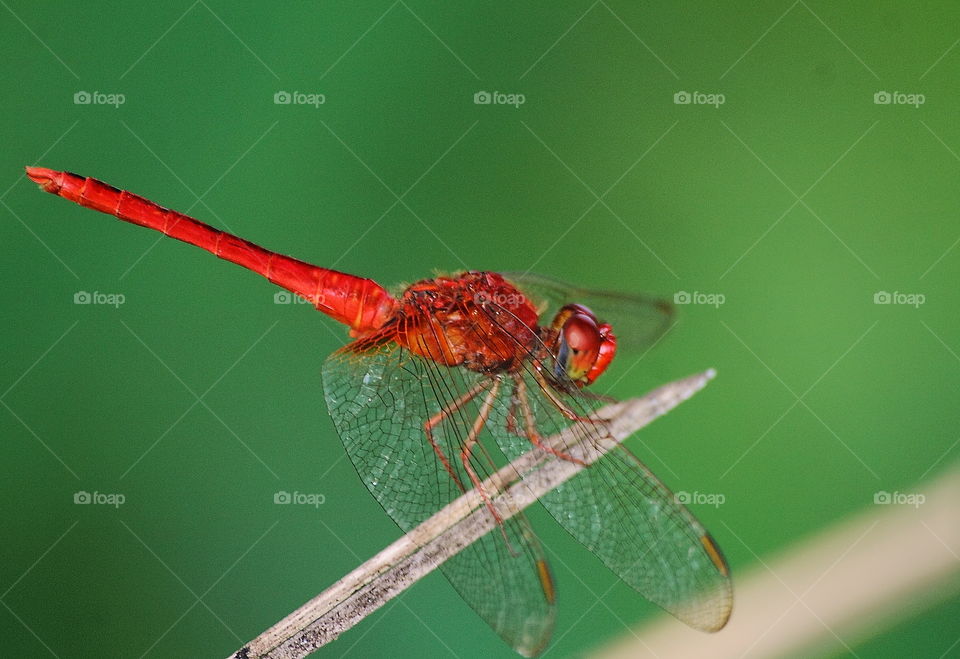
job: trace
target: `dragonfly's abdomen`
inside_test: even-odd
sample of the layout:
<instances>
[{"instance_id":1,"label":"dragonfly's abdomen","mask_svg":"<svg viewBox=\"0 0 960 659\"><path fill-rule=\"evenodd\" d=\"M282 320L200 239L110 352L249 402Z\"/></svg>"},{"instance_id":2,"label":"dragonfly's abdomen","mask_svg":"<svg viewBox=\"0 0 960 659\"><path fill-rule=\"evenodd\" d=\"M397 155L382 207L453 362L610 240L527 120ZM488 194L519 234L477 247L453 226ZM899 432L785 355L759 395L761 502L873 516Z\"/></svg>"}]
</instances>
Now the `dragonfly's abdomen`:
<instances>
[{"instance_id":1,"label":"dragonfly's abdomen","mask_svg":"<svg viewBox=\"0 0 960 659\"><path fill-rule=\"evenodd\" d=\"M447 366L462 366L478 372L491 373L510 371L518 368L534 347L538 333L538 313L532 303L518 290L494 272L466 272L454 277L442 277L418 282L405 290L397 314L397 341L412 352Z\"/></svg>"},{"instance_id":2,"label":"dragonfly's abdomen","mask_svg":"<svg viewBox=\"0 0 960 659\"><path fill-rule=\"evenodd\" d=\"M368 334L380 328L393 316L397 301L374 281L316 266L266 249L181 213L168 209L135 194L121 190L95 179L39 167L27 167L27 175L45 190L79 204L114 216L122 220L159 231L168 236L199 247L223 259L254 271L276 284L308 300L319 310L351 328L352 335L357 336Z\"/></svg>"}]
</instances>

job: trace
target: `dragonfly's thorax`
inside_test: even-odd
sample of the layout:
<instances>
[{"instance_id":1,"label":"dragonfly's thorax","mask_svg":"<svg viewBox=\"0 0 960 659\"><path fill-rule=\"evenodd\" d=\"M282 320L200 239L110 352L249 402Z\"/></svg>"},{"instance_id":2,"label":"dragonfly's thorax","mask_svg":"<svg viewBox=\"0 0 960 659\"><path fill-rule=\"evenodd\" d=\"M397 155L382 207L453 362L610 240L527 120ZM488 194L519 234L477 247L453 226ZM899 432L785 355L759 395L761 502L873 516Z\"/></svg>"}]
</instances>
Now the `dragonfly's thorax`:
<instances>
[{"instance_id":1,"label":"dragonfly's thorax","mask_svg":"<svg viewBox=\"0 0 960 659\"><path fill-rule=\"evenodd\" d=\"M441 277L417 282L404 290L396 314L396 340L414 353L448 366L462 366L478 372L492 373L516 370L539 340L538 313L533 304L516 288L496 273L470 271L451 277Z\"/></svg>"}]
</instances>

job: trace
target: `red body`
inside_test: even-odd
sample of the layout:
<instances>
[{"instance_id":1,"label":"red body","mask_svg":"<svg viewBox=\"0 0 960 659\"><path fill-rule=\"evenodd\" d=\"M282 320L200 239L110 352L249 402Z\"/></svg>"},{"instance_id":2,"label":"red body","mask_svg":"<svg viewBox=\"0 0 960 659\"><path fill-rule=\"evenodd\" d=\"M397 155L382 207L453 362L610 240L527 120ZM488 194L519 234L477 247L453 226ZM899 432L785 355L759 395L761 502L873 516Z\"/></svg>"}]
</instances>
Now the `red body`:
<instances>
[{"instance_id":1,"label":"red body","mask_svg":"<svg viewBox=\"0 0 960 659\"><path fill-rule=\"evenodd\" d=\"M525 296L496 272L465 272L456 277L442 277L420 281L408 287L398 301L375 281L312 265L268 250L178 212L163 207L144 198L94 179L37 167L27 167L27 175L47 191L134 224L154 229L174 238L202 248L219 257L259 273L272 282L310 301L316 308L349 327L354 337L371 336L392 340L419 355L449 366L461 366L483 373L514 370L531 351L538 336L538 312Z\"/></svg>"},{"instance_id":2,"label":"red body","mask_svg":"<svg viewBox=\"0 0 960 659\"><path fill-rule=\"evenodd\" d=\"M500 275L492 272L465 272L454 278L440 277L415 283L404 291L397 310L394 340L416 354L450 366L462 366L474 371L489 373L514 370L533 348L538 335L538 313L528 299Z\"/></svg>"}]
</instances>

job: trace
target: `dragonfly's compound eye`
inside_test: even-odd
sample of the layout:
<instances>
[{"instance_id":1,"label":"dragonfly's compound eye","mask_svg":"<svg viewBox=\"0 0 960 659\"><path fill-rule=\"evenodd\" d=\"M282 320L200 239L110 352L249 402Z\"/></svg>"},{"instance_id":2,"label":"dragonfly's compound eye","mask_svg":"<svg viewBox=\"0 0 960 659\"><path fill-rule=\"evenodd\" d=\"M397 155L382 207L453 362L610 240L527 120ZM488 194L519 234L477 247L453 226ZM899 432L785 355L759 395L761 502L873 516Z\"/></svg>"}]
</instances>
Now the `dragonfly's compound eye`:
<instances>
[{"instance_id":1,"label":"dragonfly's compound eye","mask_svg":"<svg viewBox=\"0 0 960 659\"><path fill-rule=\"evenodd\" d=\"M558 330L556 352L555 375L559 377L565 377L582 386L592 383L606 368L614 356L616 345L616 339L610 326L606 324L599 324L592 311L582 305L571 304L563 307L553 321L553 327Z\"/></svg>"}]
</instances>

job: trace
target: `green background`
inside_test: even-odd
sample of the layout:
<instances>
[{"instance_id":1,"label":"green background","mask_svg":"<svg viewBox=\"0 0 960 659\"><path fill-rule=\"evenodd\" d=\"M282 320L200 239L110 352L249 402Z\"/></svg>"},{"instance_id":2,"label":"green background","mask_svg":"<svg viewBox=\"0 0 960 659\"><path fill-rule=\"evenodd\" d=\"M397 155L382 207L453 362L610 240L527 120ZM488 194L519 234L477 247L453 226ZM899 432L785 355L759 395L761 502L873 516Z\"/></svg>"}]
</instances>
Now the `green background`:
<instances>
[{"instance_id":1,"label":"green background","mask_svg":"<svg viewBox=\"0 0 960 659\"><path fill-rule=\"evenodd\" d=\"M434 269L534 270L591 287L672 294L680 291L723 294L723 306L683 305L675 329L634 368L625 358L604 379L620 398L712 366L720 375L703 394L645 431L644 459L676 490L724 494L724 506L695 508L738 572L845 516L870 509L876 490L909 491L957 462L960 370L956 283L960 274L959 4L881 2L635 3L614 1L436 6L424 2L235 4L221 2L52 4L9 0L1 6L0 243L4 262L0 474L5 539L0 550L0 635L6 656L224 656L399 536L352 470L325 411L319 374L324 357L347 339L340 326L302 305L275 305L271 284L189 247L42 194L21 173L31 163L95 176L284 253L391 284L429 276ZM514 656L437 574L430 576L316 656ZM559 588L558 632L547 656L576 656L657 611L616 579L539 510L532 517L552 560ZM913 617L854 649L862 656L957 656L960 613L955 602L926 613L904 604ZM321 507L273 505L278 490L324 494ZM525 94L521 107L473 104L480 90ZM80 491L124 494L123 506L73 505ZM321 106L274 104L279 90L325 94ZM924 294L923 306L873 304L878 291ZM123 306L73 304L77 291L123 294ZM120 107L72 102L80 90L124 94ZM924 94L922 106L873 103L882 90ZM674 104L675 92L723 93L723 105Z\"/></svg>"}]
</instances>

